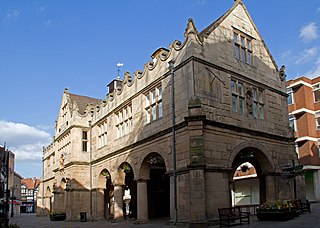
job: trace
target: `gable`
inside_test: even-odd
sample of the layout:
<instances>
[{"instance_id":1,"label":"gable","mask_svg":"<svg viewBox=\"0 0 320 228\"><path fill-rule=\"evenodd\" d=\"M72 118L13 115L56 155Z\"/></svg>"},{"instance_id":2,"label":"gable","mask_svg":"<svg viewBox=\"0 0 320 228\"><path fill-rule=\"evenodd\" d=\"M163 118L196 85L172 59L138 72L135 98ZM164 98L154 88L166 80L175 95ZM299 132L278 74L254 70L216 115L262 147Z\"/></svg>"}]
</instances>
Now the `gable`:
<instances>
[{"instance_id":1,"label":"gable","mask_svg":"<svg viewBox=\"0 0 320 228\"><path fill-rule=\"evenodd\" d=\"M227 43L232 43L234 38L233 37L234 31L236 31L243 34L251 39L252 39L253 54L256 61L257 67L259 67L263 64L269 68L278 71L278 67L260 34L250 15L242 1L237 0L231 9L217 20L210 25L198 34L202 39L206 39L213 40L216 42Z\"/></svg>"}]
</instances>

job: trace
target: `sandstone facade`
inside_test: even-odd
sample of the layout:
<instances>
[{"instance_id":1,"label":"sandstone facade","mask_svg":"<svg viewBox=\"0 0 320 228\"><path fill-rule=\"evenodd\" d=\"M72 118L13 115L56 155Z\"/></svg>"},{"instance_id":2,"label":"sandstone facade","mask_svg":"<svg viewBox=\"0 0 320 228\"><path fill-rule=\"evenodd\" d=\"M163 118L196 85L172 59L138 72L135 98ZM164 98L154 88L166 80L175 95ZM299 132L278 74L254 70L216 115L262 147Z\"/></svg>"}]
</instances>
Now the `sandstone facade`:
<instances>
[{"instance_id":1,"label":"sandstone facade","mask_svg":"<svg viewBox=\"0 0 320 228\"><path fill-rule=\"evenodd\" d=\"M123 196L125 187L130 189L131 197L129 215L143 221L157 217L168 217L175 222L193 225L206 224L217 219L218 208L230 206L233 176L237 167L245 161L250 161L256 168L260 186L260 202L281 198L293 198L293 180L284 180L281 176L281 165L290 163L295 158L293 134L289 127L288 118L286 86L285 81L280 79L278 68L245 7L241 1L235 1L233 7L215 22L199 33L191 19L187 23L184 42L175 41L167 48L161 48L154 52L152 61L145 64L143 71L138 70L132 75L127 72L122 80L118 78L109 84L109 92L105 101L72 94L65 90L56 126L56 131L53 143L44 149L44 178L43 182L44 210L66 211L68 220L80 219L80 212L85 212L94 219L114 218L118 219L123 217ZM64 161L58 164L62 153ZM173 67L171 72L169 65L170 61ZM177 160L174 166L174 154Z\"/></svg>"}]
</instances>

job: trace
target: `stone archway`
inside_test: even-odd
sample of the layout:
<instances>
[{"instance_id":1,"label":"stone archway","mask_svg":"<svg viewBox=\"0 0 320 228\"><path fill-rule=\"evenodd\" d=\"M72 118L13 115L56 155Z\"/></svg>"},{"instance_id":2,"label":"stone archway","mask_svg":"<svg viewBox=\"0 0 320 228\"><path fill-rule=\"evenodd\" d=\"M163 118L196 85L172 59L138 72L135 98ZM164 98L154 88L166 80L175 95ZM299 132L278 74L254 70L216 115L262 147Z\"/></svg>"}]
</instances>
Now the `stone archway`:
<instances>
[{"instance_id":1,"label":"stone archway","mask_svg":"<svg viewBox=\"0 0 320 228\"><path fill-rule=\"evenodd\" d=\"M256 178L252 179L251 180L247 179L247 187L251 186L254 190L259 192L252 193L259 195L259 199L255 199L255 203L260 204L266 202L268 193L267 186L271 181L266 179L269 178L265 175L274 172L274 165L271 158L270 153L262 146L256 143L246 142L239 145L232 151L230 160L232 169L230 173L229 173L230 193L234 192L237 185L237 180L234 180L234 176L237 171L237 169L245 164L250 164L255 168ZM233 197L231 195L231 200Z\"/></svg>"},{"instance_id":2,"label":"stone archway","mask_svg":"<svg viewBox=\"0 0 320 228\"><path fill-rule=\"evenodd\" d=\"M58 211L65 212L65 203L66 205L65 198L66 193L65 195L66 184L67 182L65 178L62 178L59 185L55 188L54 189L54 193L53 191L54 196L53 209L54 211Z\"/></svg>"},{"instance_id":3,"label":"stone archway","mask_svg":"<svg viewBox=\"0 0 320 228\"><path fill-rule=\"evenodd\" d=\"M103 217L107 220L111 219L111 218L113 215L113 193L114 189L112 184L111 175L108 169L103 169L100 173L98 179L98 188L103 190L103 194L100 199L100 207L104 207L99 209L99 212L103 213Z\"/></svg>"},{"instance_id":4,"label":"stone archway","mask_svg":"<svg viewBox=\"0 0 320 228\"><path fill-rule=\"evenodd\" d=\"M132 218L136 218L137 204L137 187L135 178L132 166L127 162L122 162L119 166L113 181L114 189L114 219L119 219L126 218L128 216Z\"/></svg>"},{"instance_id":5,"label":"stone archway","mask_svg":"<svg viewBox=\"0 0 320 228\"><path fill-rule=\"evenodd\" d=\"M146 155L141 165L140 172L140 178L138 184L138 195L146 194L148 195L147 199L142 200L137 199L141 203L139 213L138 211L138 219L142 220L151 219L162 217L170 217L170 180L168 175L166 166L165 161L159 153L153 152ZM139 216L140 211L140 217Z\"/></svg>"}]
</instances>

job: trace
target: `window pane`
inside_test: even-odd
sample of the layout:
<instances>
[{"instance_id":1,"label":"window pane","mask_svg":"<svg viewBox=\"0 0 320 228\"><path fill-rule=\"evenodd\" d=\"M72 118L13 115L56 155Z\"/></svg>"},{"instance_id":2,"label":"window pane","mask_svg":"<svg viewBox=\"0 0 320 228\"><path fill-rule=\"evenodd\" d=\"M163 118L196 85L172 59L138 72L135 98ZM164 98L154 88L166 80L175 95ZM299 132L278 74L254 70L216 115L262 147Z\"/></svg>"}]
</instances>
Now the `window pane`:
<instances>
[{"instance_id":1,"label":"window pane","mask_svg":"<svg viewBox=\"0 0 320 228\"><path fill-rule=\"evenodd\" d=\"M263 104L264 103L263 100L262 91L259 91L258 89L258 101Z\"/></svg>"},{"instance_id":2,"label":"window pane","mask_svg":"<svg viewBox=\"0 0 320 228\"><path fill-rule=\"evenodd\" d=\"M246 53L245 48L241 48L241 61L245 63L246 61Z\"/></svg>"},{"instance_id":3,"label":"window pane","mask_svg":"<svg viewBox=\"0 0 320 228\"><path fill-rule=\"evenodd\" d=\"M83 141L82 144L82 151L87 151L87 142Z\"/></svg>"},{"instance_id":4,"label":"window pane","mask_svg":"<svg viewBox=\"0 0 320 228\"><path fill-rule=\"evenodd\" d=\"M289 119L289 124L290 128L294 129L294 119Z\"/></svg>"},{"instance_id":5,"label":"window pane","mask_svg":"<svg viewBox=\"0 0 320 228\"><path fill-rule=\"evenodd\" d=\"M264 119L264 114L263 105L259 105L259 115L260 119Z\"/></svg>"},{"instance_id":6,"label":"window pane","mask_svg":"<svg viewBox=\"0 0 320 228\"><path fill-rule=\"evenodd\" d=\"M149 93L146 97L146 107L150 106L150 95Z\"/></svg>"},{"instance_id":7,"label":"window pane","mask_svg":"<svg viewBox=\"0 0 320 228\"><path fill-rule=\"evenodd\" d=\"M159 110L158 109L159 114L159 118L162 117L162 102L159 102L158 104L158 108Z\"/></svg>"},{"instance_id":8,"label":"window pane","mask_svg":"<svg viewBox=\"0 0 320 228\"><path fill-rule=\"evenodd\" d=\"M234 42L237 43L238 43L238 34L236 33L234 33Z\"/></svg>"},{"instance_id":9,"label":"window pane","mask_svg":"<svg viewBox=\"0 0 320 228\"><path fill-rule=\"evenodd\" d=\"M253 57L252 52L248 52L248 64L252 65L253 63Z\"/></svg>"},{"instance_id":10,"label":"window pane","mask_svg":"<svg viewBox=\"0 0 320 228\"><path fill-rule=\"evenodd\" d=\"M256 101L257 101L257 90L255 89L253 89L253 100Z\"/></svg>"},{"instance_id":11,"label":"window pane","mask_svg":"<svg viewBox=\"0 0 320 228\"><path fill-rule=\"evenodd\" d=\"M257 116L258 114L258 109L257 111L258 106L257 108L257 103L254 102L253 105L253 113L254 117L259 117Z\"/></svg>"},{"instance_id":12,"label":"window pane","mask_svg":"<svg viewBox=\"0 0 320 228\"><path fill-rule=\"evenodd\" d=\"M234 50L235 59L238 60L240 59L239 54L239 46L236 44L235 43Z\"/></svg>"},{"instance_id":13,"label":"window pane","mask_svg":"<svg viewBox=\"0 0 320 228\"><path fill-rule=\"evenodd\" d=\"M292 93L289 93L288 96L288 104L293 104L292 95Z\"/></svg>"},{"instance_id":14,"label":"window pane","mask_svg":"<svg viewBox=\"0 0 320 228\"><path fill-rule=\"evenodd\" d=\"M244 89L243 84L239 82L238 85L238 92L240 96L243 96L244 94Z\"/></svg>"},{"instance_id":15,"label":"window pane","mask_svg":"<svg viewBox=\"0 0 320 228\"><path fill-rule=\"evenodd\" d=\"M314 92L315 102L319 102L320 100L320 90L315 90Z\"/></svg>"},{"instance_id":16,"label":"window pane","mask_svg":"<svg viewBox=\"0 0 320 228\"><path fill-rule=\"evenodd\" d=\"M241 37L241 46L244 47L245 47L245 38L243 36L239 36Z\"/></svg>"},{"instance_id":17,"label":"window pane","mask_svg":"<svg viewBox=\"0 0 320 228\"><path fill-rule=\"evenodd\" d=\"M247 39L247 49L250 50L251 50L251 41Z\"/></svg>"},{"instance_id":18,"label":"window pane","mask_svg":"<svg viewBox=\"0 0 320 228\"><path fill-rule=\"evenodd\" d=\"M232 110L233 112L237 112L237 96L232 96Z\"/></svg>"},{"instance_id":19,"label":"window pane","mask_svg":"<svg viewBox=\"0 0 320 228\"><path fill-rule=\"evenodd\" d=\"M158 100L161 100L162 98L162 89L161 85L158 89Z\"/></svg>"},{"instance_id":20,"label":"window pane","mask_svg":"<svg viewBox=\"0 0 320 228\"><path fill-rule=\"evenodd\" d=\"M233 94L237 93L236 90L236 82L232 80L231 81L231 89Z\"/></svg>"},{"instance_id":21,"label":"window pane","mask_svg":"<svg viewBox=\"0 0 320 228\"><path fill-rule=\"evenodd\" d=\"M152 107L152 120L156 120L157 116L156 115L156 105L155 105L153 106Z\"/></svg>"},{"instance_id":22,"label":"window pane","mask_svg":"<svg viewBox=\"0 0 320 228\"><path fill-rule=\"evenodd\" d=\"M152 93L152 103L153 105L156 101L156 90L153 90Z\"/></svg>"},{"instance_id":23,"label":"window pane","mask_svg":"<svg viewBox=\"0 0 320 228\"><path fill-rule=\"evenodd\" d=\"M239 98L239 112L242 114L244 114L244 98Z\"/></svg>"},{"instance_id":24,"label":"window pane","mask_svg":"<svg viewBox=\"0 0 320 228\"><path fill-rule=\"evenodd\" d=\"M84 131L82 133L82 138L83 140L87 140L87 133L88 132Z\"/></svg>"}]
</instances>

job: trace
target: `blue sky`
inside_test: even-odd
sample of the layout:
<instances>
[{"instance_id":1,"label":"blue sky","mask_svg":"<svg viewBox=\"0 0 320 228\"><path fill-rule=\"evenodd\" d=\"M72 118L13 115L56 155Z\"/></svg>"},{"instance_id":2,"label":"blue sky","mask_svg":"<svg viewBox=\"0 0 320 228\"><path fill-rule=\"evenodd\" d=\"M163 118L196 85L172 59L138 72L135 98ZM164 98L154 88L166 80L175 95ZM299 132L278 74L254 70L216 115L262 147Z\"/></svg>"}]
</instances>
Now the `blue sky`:
<instances>
[{"instance_id":1,"label":"blue sky","mask_svg":"<svg viewBox=\"0 0 320 228\"><path fill-rule=\"evenodd\" d=\"M126 71L133 73L150 60L150 56L158 47L167 47L176 39L183 41L183 35L189 18L193 19L199 32L227 11L234 4L233 0L112 0L107 1L63 0L46 1L32 0L0 0L0 76L1 82L0 102L0 144L6 143L16 155L16 171L24 177L40 177L42 173L41 157L43 147L51 142L54 130L54 123L57 117L64 87L69 87L69 92L104 99L107 92L106 85L117 76L117 63L122 62L121 76ZM256 25L278 65L286 65L288 79L304 75L311 77L320 76L320 43L319 39L320 13L320 0L301 1L277 0L260 1L254 0L243 0Z\"/></svg>"}]
</instances>

